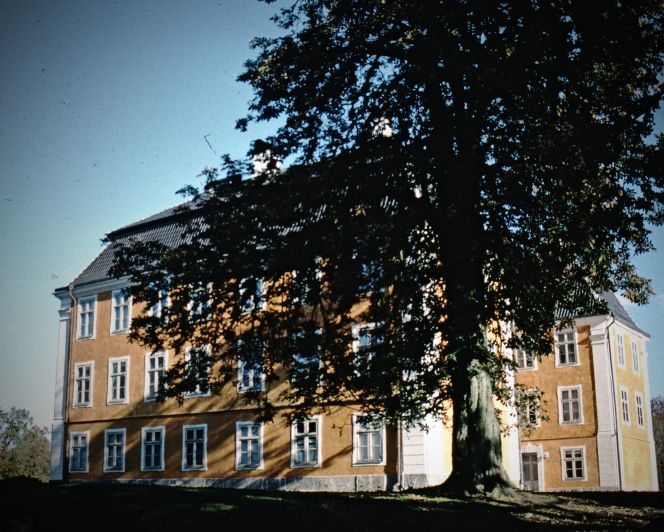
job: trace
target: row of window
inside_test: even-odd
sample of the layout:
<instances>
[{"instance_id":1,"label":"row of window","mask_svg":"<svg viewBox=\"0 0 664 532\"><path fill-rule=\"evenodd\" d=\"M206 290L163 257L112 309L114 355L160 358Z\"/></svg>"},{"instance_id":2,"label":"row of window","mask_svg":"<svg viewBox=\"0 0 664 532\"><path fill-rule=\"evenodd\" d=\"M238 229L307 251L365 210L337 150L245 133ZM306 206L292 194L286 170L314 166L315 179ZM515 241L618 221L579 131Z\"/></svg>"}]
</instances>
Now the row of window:
<instances>
[{"instance_id":1,"label":"row of window","mask_svg":"<svg viewBox=\"0 0 664 532\"><path fill-rule=\"evenodd\" d=\"M374 421L360 414L353 414L353 443L352 462L353 466L372 465L383 465L385 461L385 427L383 423ZM291 427L291 468L320 467L322 463L321 429L322 421L320 415L304 420L294 422ZM235 433L235 469L240 470L263 469L263 424L250 421L237 421ZM207 470L208 424L182 426L181 470L186 471ZM141 428L141 471L163 471L165 467L165 444L166 428L162 426ZM126 428L104 430L104 472L125 472ZM83 473L89 472L89 432L73 432L70 436L69 471Z\"/></svg>"},{"instance_id":2,"label":"row of window","mask_svg":"<svg viewBox=\"0 0 664 532\"><path fill-rule=\"evenodd\" d=\"M557 391L559 411L559 424L583 424L582 386L580 385L565 387L558 387ZM522 422L527 422L530 426L535 427L539 426L539 405L537 400L529 400L520 405L519 417ZM628 389L621 385L620 390L622 421L626 424L630 424L630 410ZM636 416L636 420L638 428L645 428L645 424L643 398L641 393L635 391Z\"/></svg>"},{"instance_id":3,"label":"row of window","mask_svg":"<svg viewBox=\"0 0 664 532\"><path fill-rule=\"evenodd\" d=\"M303 334L295 334L291 379L291 385L300 386L316 382L322 363L318 342L308 340ZM263 372L261 356L250 352L245 352L245 346L257 350L261 347L246 346L240 341L238 345L238 370L237 393L261 392L265 390L265 376ZM188 393L186 397L204 396L209 395L210 356L208 347L189 348L185 353L187 372L186 378L195 384L194 390ZM108 358L107 404L129 403L130 356ZM168 363L166 352L146 353L144 396L144 401L155 401L160 389L165 385L164 378ZM78 407L92 407L92 397L94 366L94 360L74 364L74 395L73 406ZM371 361L371 347L381 341L374 333L375 324L353 324L352 329L352 350L358 355L354 362L359 369Z\"/></svg>"},{"instance_id":4,"label":"row of window","mask_svg":"<svg viewBox=\"0 0 664 532\"><path fill-rule=\"evenodd\" d=\"M131 326L132 304L131 297L126 289L112 290L111 299L111 306L110 335L127 332ZM96 312L97 294L78 299L78 316L77 339L95 338L96 326L95 318ZM210 286L192 290L189 310L192 320L206 320L209 314L210 296ZM264 284L262 280L258 280L252 288L251 294L247 297L243 295L247 289L241 288L241 297L245 300L242 308L243 312L249 312L255 309L264 310L266 305L264 294ZM160 317L169 304L168 293L160 291L157 302L149 310L150 315Z\"/></svg>"},{"instance_id":5,"label":"row of window","mask_svg":"<svg viewBox=\"0 0 664 532\"><path fill-rule=\"evenodd\" d=\"M125 404L129 402L130 356L108 358L107 404ZM145 360L144 402L155 401L161 388L165 385L165 374L167 367L167 352L146 353ZM189 349L185 354L185 359L191 373L190 377L195 383L195 389L185 395L188 397L193 397L209 395L209 358L206 348ZM94 360L74 364L74 390L73 407L92 407L93 387ZM237 389L239 393L263 391L265 380L260 362L238 360L238 382Z\"/></svg>"},{"instance_id":6,"label":"row of window","mask_svg":"<svg viewBox=\"0 0 664 532\"><path fill-rule=\"evenodd\" d=\"M127 332L129 330L131 322L131 296L124 290L113 290L111 297L111 307L110 334L115 334ZM95 318L96 312L97 295L86 297L78 300L77 333L77 339L95 338L96 324Z\"/></svg>"},{"instance_id":7,"label":"row of window","mask_svg":"<svg viewBox=\"0 0 664 532\"><path fill-rule=\"evenodd\" d=\"M576 335L574 330L563 330L555 333L554 337L555 349L555 366L558 367L579 365L579 355L577 349ZM516 365L519 370L533 370L537 369L537 360L532 354L522 350L515 350L514 356ZM626 368L626 360L625 353L624 338L622 334L617 334L617 354L618 366L622 368ZM633 341L631 342L632 366L633 372L637 374L640 373L640 368L637 343Z\"/></svg>"},{"instance_id":8,"label":"row of window","mask_svg":"<svg viewBox=\"0 0 664 532\"><path fill-rule=\"evenodd\" d=\"M617 358L618 366L622 368L627 368L625 352L624 338L622 334L617 334ZM635 374L640 374L640 368L637 344L634 340L631 343L632 365L632 369Z\"/></svg>"}]
</instances>

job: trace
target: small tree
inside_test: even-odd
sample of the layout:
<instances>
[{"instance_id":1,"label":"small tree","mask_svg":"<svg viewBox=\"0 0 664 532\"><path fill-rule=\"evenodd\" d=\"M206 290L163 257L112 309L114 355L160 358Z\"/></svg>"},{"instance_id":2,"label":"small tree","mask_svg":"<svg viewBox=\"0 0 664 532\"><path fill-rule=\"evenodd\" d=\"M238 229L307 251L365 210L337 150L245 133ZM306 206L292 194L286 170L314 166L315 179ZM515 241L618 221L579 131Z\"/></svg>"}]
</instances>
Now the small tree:
<instances>
[{"instance_id":1,"label":"small tree","mask_svg":"<svg viewBox=\"0 0 664 532\"><path fill-rule=\"evenodd\" d=\"M286 371L293 373L293 357L303 336L321 361L317 378L283 396L300 414L347 399L392 421L414 422L427 413L442 417L449 399L453 405L453 471L449 484L465 490L490 490L508 483L502 467L499 425L493 399L506 393L504 373L511 366L499 349L508 344L540 356L550 353L557 308L583 314L595 305L596 292L622 290L631 300L644 302L651 291L647 280L636 275L630 256L651 249L645 224L664 222L663 139L650 144L654 113L661 101L664 36L662 3L658 0L576 2L568 0L539 1L298 0L274 17L284 35L254 40L258 53L240 77L256 91L248 115L237 127L281 117L284 125L268 140L264 168L249 181L237 178L252 171L226 158L224 174L208 169L203 192L196 191L186 239L173 250L156 243L119 241L115 275L132 277L136 299L153 306L165 289L172 293L168 312L135 320L131 337L154 347L182 351L189 341L211 346L218 386L233 379L238 354L266 374L268 387ZM173 371L168 393L181 394L188 381L183 364ZM268 418L275 410L269 395L258 391L250 396ZM278 157L296 161L285 173L276 169ZM509 336L500 324L513 324L521 334ZM371 324L371 331L352 328L360 322Z\"/></svg>"},{"instance_id":2,"label":"small tree","mask_svg":"<svg viewBox=\"0 0 664 532\"><path fill-rule=\"evenodd\" d=\"M47 435L47 428L35 425L28 410L13 407L7 412L0 409L0 479L5 479L19 477L31 477L45 482L49 478L50 444Z\"/></svg>"}]
</instances>

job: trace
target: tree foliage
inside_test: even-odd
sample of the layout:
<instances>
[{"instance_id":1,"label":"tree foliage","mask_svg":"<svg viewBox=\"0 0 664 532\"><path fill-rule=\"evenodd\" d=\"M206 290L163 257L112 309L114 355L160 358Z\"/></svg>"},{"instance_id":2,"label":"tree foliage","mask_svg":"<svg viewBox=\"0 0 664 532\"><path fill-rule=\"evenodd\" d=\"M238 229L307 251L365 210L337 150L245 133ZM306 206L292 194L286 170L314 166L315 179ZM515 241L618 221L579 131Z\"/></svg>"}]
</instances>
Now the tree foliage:
<instances>
[{"instance_id":1,"label":"tree foliage","mask_svg":"<svg viewBox=\"0 0 664 532\"><path fill-rule=\"evenodd\" d=\"M660 492L664 487L664 397L660 396L656 396L651 401L652 426L655 444L658 477L660 488Z\"/></svg>"},{"instance_id":2,"label":"tree foliage","mask_svg":"<svg viewBox=\"0 0 664 532\"><path fill-rule=\"evenodd\" d=\"M49 479L50 443L46 436L48 430L44 427L39 427L34 424L33 419L27 410L13 407L8 411L0 410L0 479L6 479L18 477L30 477L45 481Z\"/></svg>"},{"instance_id":3,"label":"tree foliage","mask_svg":"<svg viewBox=\"0 0 664 532\"><path fill-rule=\"evenodd\" d=\"M265 371L268 387L294 371L293 352L321 358L321 368L306 385L283 391L278 400L293 404L298 415L348 399L393 421L413 422L428 414L443 416L448 399L454 404L454 473L464 482L483 486L501 482L499 431L491 396L508 396L503 377L511 362L501 356L504 345L526 349L539 356L549 352L557 308L578 314L601 306L594 294L619 289L636 302L646 301L650 283L636 274L629 256L651 249L645 224L664 222L663 137L652 143L653 115L662 100L663 38L661 1L608 1L422 2L418 0L300 0L281 10L274 20L284 32L281 37L255 39L256 54L239 79L252 85L256 95L238 128L281 117L283 124L274 136L254 145L254 152L268 153L266 168L252 176L247 163L224 159L222 169L206 169L203 189L187 189L194 194L183 244L172 250L154 242L133 241L118 246L114 274L132 276L134 297L152 306L161 290L171 291L171 306L161 317L147 316L134 321L132 337L157 349L167 346L181 352L189 342L211 346L213 390L234 379L238 352ZM190 381L184 363L172 370L168 394L181 394ZM373 341L351 351L358 322L372 324ZM259 392L248 395L268 418L274 413L275 397ZM286 171L279 170L277 160L293 162Z\"/></svg>"}]
</instances>

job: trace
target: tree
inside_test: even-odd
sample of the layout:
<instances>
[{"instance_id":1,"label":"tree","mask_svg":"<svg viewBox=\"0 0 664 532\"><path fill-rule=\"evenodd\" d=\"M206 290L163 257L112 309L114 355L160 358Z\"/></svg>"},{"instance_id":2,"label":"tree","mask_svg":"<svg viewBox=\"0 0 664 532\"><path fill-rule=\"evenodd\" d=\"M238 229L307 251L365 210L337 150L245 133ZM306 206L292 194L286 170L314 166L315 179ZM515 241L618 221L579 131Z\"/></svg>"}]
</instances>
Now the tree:
<instances>
[{"instance_id":1,"label":"tree","mask_svg":"<svg viewBox=\"0 0 664 532\"><path fill-rule=\"evenodd\" d=\"M651 286L635 272L629 257L652 248L645 225L664 222L663 140L649 141L663 89L657 78L663 64L662 4L657 0L572 2L568 0L493 2L394 0L299 0L273 18L283 31L282 37L255 39L256 55L239 79L252 85L256 95L239 129L260 121L284 119L275 136L254 144L250 155L263 154L263 169L247 180L248 164L224 158L222 169L207 169L203 190L186 187L193 195L182 245L170 250L155 242L118 242L115 273L132 277L134 297L152 306L163 290L171 290L171 308L161 315L136 319L131 337L154 347L182 350L188 341L209 345L215 365L212 388L234 379L235 354L263 367L269 387L285 370L294 373L293 351L320 356L322 368L308 384L282 394L298 415L348 399L391 421L415 422L427 413L444 417L448 399L453 404L453 473L448 486L483 491L509 484L501 466L500 429L492 397L508 397L504 375L510 364L501 347L523 348L539 356L550 352L557 308L573 314L601 307L593 295L604 290L622 290L632 301L646 302ZM170 374L169 394L181 394L188 381L183 363ZM268 394L258 392L251 397L267 418L275 412ZM374 324L371 332L351 327L360 322ZM278 168L280 159L293 163L284 172ZM349 355L351 342L360 348ZM362 343L358 333L372 338Z\"/></svg>"},{"instance_id":2,"label":"tree","mask_svg":"<svg viewBox=\"0 0 664 532\"><path fill-rule=\"evenodd\" d=\"M7 412L0 409L0 479L5 479L19 477L30 477L45 481L49 479L50 449L50 443L46 436L48 430L44 427L39 427L35 425L29 411L13 407Z\"/></svg>"},{"instance_id":3,"label":"tree","mask_svg":"<svg viewBox=\"0 0 664 532\"><path fill-rule=\"evenodd\" d=\"M658 396L651 399L652 424L656 451L657 469L660 486L660 490L662 490L664 486L664 397Z\"/></svg>"}]
</instances>

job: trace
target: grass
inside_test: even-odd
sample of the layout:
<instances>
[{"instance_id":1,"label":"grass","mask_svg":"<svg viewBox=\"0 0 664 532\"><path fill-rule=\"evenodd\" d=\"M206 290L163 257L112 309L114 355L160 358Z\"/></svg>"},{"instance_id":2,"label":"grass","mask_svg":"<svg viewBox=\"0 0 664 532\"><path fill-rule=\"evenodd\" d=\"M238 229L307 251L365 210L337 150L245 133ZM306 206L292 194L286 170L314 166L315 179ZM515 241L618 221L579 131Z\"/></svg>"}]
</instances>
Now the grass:
<instances>
[{"instance_id":1,"label":"grass","mask_svg":"<svg viewBox=\"0 0 664 532\"><path fill-rule=\"evenodd\" d=\"M202 530L307 530L322 531L333 530L342 532L403 529L407 532L420 532L441 528L512 530L517 529L636 529L645 527L657 530L664 529L664 495L660 493L517 494L515 498L497 499L482 497L459 498L446 496L433 489L397 493L347 494L267 492L244 490L201 489L117 484L69 484L49 485L26 480L0 482L0 531L34 531L60 528L60 522L69 530L159 531Z\"/></svg>"}]
</instances>

